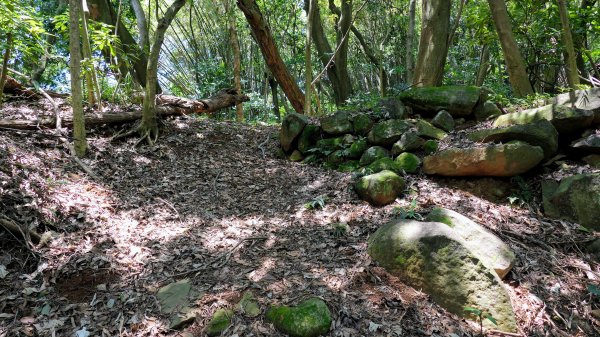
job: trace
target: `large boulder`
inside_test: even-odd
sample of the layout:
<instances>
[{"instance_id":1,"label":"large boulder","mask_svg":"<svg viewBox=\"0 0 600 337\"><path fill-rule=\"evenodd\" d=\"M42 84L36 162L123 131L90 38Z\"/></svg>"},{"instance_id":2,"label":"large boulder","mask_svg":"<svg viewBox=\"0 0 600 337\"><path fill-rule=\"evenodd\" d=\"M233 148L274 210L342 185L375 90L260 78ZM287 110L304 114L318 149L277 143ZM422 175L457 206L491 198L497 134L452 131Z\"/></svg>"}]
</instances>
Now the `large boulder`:
<instances>
[{"instance_id":1,"label":"large boulder","mask_svg":"<svg viewBox=\"0 0 600 337\"><path fill-rule=\"evenodd\" d=\"M592 174L579 174L565 178L558 182L551 180L546 180L542 182L542 192L544 211L547 216L558 218L563 218L577 223L589 229L600 231L600 190L600 173L594 173Z\"/></svg>"},{"instance_id":2,"label":"large boulder","mask_svg":"<svg viewBox=\"0 0 600 337\"><path fill-rule=\"evenodd\" d=\"M426 174L436 174L446 176L485 176L508 177L518 175L526 172L533 168L545 157L542 148L538 146L534 146L520 142L512 142L507 144L496 144L483 147L461 148L451 148L438 152L433 155L424 158L423 169Z\"/></svg>"},{"instance_id":3,"label":"large boulder","mask_svg":"<svg viewBox=\"0 0 600 337\"><path fill-rule=\"evenodd\" d=\"M378 159L391 156L388 150L382 147L378 146L374 146L369 148L365 151L364 152L360 158L360 164L361 166L365 166L370 164Z\"/></svg>"},{"instance_id":4,"label":"large boulder","mask_svg":"<svg viewBox=\"0 0 600 337\"><path fill-rule=\"evenodd\" d=\"M393 119L380 122L374 125L369 133L367 137L370 143L374 145L387 146L391 145L398 140L399 140L403 133L407 131L411 128L411 124L406 121L397 119Z\"/></svg>"},{"instance_id":5,"label":"large boulder","mask_svg":"<svg viewBox=\"0 0 600 337\"><path fill-rule=\"evenodd\" d=\"M493 126L498 127L519 124L525 124L544 119L551 122L560 134L568 134L585 129L591 125L594 119L594 112L587 110L581 110L561 105L554 105L552 104L541 107L507 114L500 116L495 120Z\"/></svg>"},{"instance_id":6,"label":"large boulder","mask_svg":"<svg viewBox=\"0 0 600 337\"><path fill-rule=\"evenodd\" d=\"M424 120L418 120L416 123L417 134L424 138L429 138L441 140L447 136L446 132L434 126L430 123Z\"/></svg>"},{"instance_id":7,"label":"large boulder","mask_svg":"<svg viewBox=\"0 0 600 337\"><path fill-rule=\"evenodd\" d=\"M307 154L309 150L313 149L316 145L317 141L321 139L321 129L318 125L308 124L304 128L298 139L298 150L304 154Z\"/></svg>"},{"instance_id":8,"label":"large boulder","mask_svg":"<svg viewBox=\"0 0 600 337\"><path fill-rule=\"evenodd\" d=\"M595 133L588 136L578 140L572 143L571 146L573 149L581 153L588 154L600 154L600 134Z\"/></svg>"},{"instance_id":9,"label":"large boulder","mask_svg":"<svg viewBox=\"0 0 600 337\"><path fill-rule=\"evenodd\" d=\"M296 113L290 113L283 119L280 131L280 142L284 151L289 152L292 148L294 142L301 133L308 122L308 118L306 116Z\"/></svg>"},{"instance_id":10,"label":"large boulder","mask_svg":"<svg viewBox=\"0 0 600 337\"><path fill-rule=\"evenodd\" d=\"M361 177L354 185L355 190L362 200L367 201L373 205L378 206L384 206L394 201L403 191L405 184L404 179L392 171L386 170L377 173Z\"/></svg>"},{"instance_id":11,"label":"large boulder","mask_svg":"<svg viewBox=\"0 0 600 337\"><path fill-rule=\"evenodd\" d=\"M532 145L539 146L543 149L545 158L549 158L557 152L558 146L558 133L552 123L546 120L540 120L531 123L511 126L502 128L478 130L466 135L470 140L481 142L500 142L507 143L514 140L520 140Z\"/></svg>"},{"instance_id":12,"label":"large boulder","mask_svg":"<svg viewBox=\"0 0 600 337\"><path fill-rule=\"evenodd\" d=\"M353 131L353 126L350 120L350 116L348 112L343 111L339 111L332 115L326 116L321 119L321 127L325 133L332 135L340 135L354 132Z\"/></svg>"},{"instance_id":13,"label":"large boulder","mask_svg":"<svg viewBox=\"0 0 600 337\"><path fill-rule=\"evenodd\" d=\"M470 86L443 86L439 87L417 87L402 93L400 97L405 104L419 111L432 115L441 110L446 110L453 116L458 117L471 115L480 100L484 102L487 98L487 90L478 87Z\"/></svg>"},{"instance_id":14,"label":"large boulder","mask_svg":"<svg viewBox=\"0 0 600 337\"><path fill-rule=\"evenodd\" d=\"M498 326L493 326L490 322L484 321L483 325L514 333L517 329L516 322L509 295L497 274L485 264L480 256L469 248L469 244L450 226L439 222L421 222L410 220L397 220L389 223L378 229L370 238L368 244L368 252L371 257L389 272L397 276L408 284L429 294L433 300L452 313L462 316L467 316L464 307L473 307L488 312L496 319Z\"/></svg>"},{"instance_id":15,"label":"large boulder","mask_svg":"<svg viewBox=\"0 0 600 337\"><path fill-rule=\"evenodd\" d=\"M414 151L419 149L423 147L425 140L418 135L416 131L408 131L401 136L400 140L394 143L392 147L392 154L397 155L403 152L410 151Z\"/></svg>"},{"instance_id":16,"label":"large boulder","mask_svg":"<svg viewBox=\"0 0 600 337\"><path fill-rule=\"evenodd\" d=\"M585 90L578 90L573 93L566 93L559 95L552 99L550 103L559 105L563 105L572 106L574 101L574 107L581 110L586 110L591 111L595 116L594 121L595 125L600 123L600 88L596 87L597 88L593 88Z\"/></svg>"},{"instance_id":17,"label":"large boulder","mask_svg":"<svg viewBox=\"0 0 600 337\"><path fill-rule=\"evenodd\" d=\"M281 306L275 306L270 308L266 313L267 320L271 322L277 330L291 337L316 337L324 335L329 331L332 322L330 310L325 302L318 298L312 298L300 303L297 307Z\"/></svg>"},{"instance_id":18,"label":"large boulder","mask_svg":"<svg viewBox=\"0 0 600 337\"><path fill-rule=\"evenodd\" d=\"M515 254L503 241L491 232L479 224L461 214L445 208L435 208L425 217L425 221L440 222L449 226L467 243L470 250L479 256L484 264L495 271L502 280L512 268L515 262Z\"/></svg>"},{"instance_id":19,"label":"large boulder","mask_svg":"<svg viewBox=\"0 0 600 337\"><path fill-rule=\"evenodd\" d=\"M354 132L356 134L362 136L366 136L368 133L372 128L374 124L373 120L366 114L362 113L364 114L359 114L355 115L352 121Z\"/></svg>"}]
</instances>

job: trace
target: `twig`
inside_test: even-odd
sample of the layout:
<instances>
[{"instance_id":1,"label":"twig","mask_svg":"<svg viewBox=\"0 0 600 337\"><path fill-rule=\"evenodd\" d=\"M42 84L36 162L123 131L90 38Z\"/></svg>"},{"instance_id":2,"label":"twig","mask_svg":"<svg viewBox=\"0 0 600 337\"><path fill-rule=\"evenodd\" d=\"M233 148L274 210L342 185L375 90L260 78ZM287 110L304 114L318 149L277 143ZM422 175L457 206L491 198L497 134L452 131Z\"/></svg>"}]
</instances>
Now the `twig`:
<instances>
[{"instance_id":1,"label":"twig","mask_svg":"<svg viewBox=\"0 0 600 337\"><path fill-rule=\"evenodd\" d=\"M489 329L491 330L487 330L488 333L499 334L501 334L507 336L522 337L523 335L519 333L514 333L497 330Z\"/></svg>"},{"instance_id":2,"label":"twig","mask_svg":"<svg viewBox=\"0 0 600 337\"><path fill-rule=\"evenodd\" d=\"M27 242L29 238L33 243L39 243L42 237L36 232L32 230L25 230L19 225L10 219L3 216L0 219L0 226L4 227L8 231L14 234L20 234Z\"/></svg>"},{"instance_id":3,"label":"twig","mask_svg":"<svg viewBox=\"0 0 600 337\"><path fill-rule=\"evenodd\" d=\"M265 157L265 153L266 151L263 146L266 145L270 138L270 134L267 134L267 136L265 140L261 143L258 146L258 147L261 151L263 159Z\"/></svg>"}]
</instances>

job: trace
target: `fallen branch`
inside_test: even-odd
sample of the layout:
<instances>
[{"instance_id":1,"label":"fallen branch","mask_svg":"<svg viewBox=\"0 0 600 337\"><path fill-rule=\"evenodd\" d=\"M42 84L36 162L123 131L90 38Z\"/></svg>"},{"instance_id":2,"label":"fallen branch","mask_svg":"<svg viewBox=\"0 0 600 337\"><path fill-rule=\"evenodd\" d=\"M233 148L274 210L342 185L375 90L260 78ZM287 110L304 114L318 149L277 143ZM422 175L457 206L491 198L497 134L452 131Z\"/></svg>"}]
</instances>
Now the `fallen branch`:
<instances>
[{"instance_id":1,"label":"fallen branch","mask_svg":"<svg viewBox=\"0 0 600 337\"><path fill-rule=\"evenodd\" d=\"M239 93L234 89L224 89L209 98L200 100L194 100L182 98L174 96L164 95L157 96L157 113L161 117L192 114L211 113L249 100L248 96ZM97 113L85 117L85 123L86 127L103 125L124 123L136 121L142 117L142 111L126 111L122 112ZM12 120L0 119L0 127L6 128L30 130L39 128L51 128L56 126L56 117L50 117L37 120ZM72 117L66 117L62 119L63 127L72 127L73 123Z\"/></svg>"},{"instance_id":2,"label":"fallen branch","mask_svg":"<svg viewBox=\"0 0 600 337\"><path fill-rule=\"evenodd\" d=\"M16 223L8 218L2 216L0 219L0 225L8 231L16 235L20 235L26 240L30 239L34 243L40 243L41 237L36 231L26 229Z\"/></svg>"}]
</instances>

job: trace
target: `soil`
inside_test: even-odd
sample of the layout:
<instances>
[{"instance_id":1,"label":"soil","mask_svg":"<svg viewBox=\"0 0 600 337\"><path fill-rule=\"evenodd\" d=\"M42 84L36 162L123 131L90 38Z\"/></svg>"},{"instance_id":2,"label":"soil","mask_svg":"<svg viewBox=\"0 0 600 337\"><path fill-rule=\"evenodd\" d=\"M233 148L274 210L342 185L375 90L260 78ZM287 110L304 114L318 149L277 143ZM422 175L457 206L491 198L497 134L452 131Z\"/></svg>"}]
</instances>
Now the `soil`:
<instances>
[{"instance_id":1,"label":"soil","mask_svg":"<svg viewBox=\"0 0 600 337\"><path fill-rule=\"evenodd\" d=\"M137 139L110 142L117 129L105 128L89 131L90 152L82 161L97 177L87 175L67 151L64 136L56 136L53 130L24 131L0 130L0 216L44 235L37 246L17 235L0 229L0 336L115 336L203 336L202 331L214 310L235 306L245 291L252 292L264 311L271 304L294 305L314 295L326 300L334 318L330 336L479 336L479 323L451 315L418 290L411 288L373 263L366 253L366 240L377 228L396 216L425 214L437 205L463 213L497 234L516 252L518 262L505 280L517 317L520 336L600 336L600 297L591 293L587 287L600 284L600 263L585 252L585 246L599 235L582 230L577 224L545 218L541 209L540 176L567 169L578 172L591 170L576 162L564 160L517 179L469 178L457 179L409 175L406 193L393 204L377 209L360 200L351 188L353 175L296 163L278 157L278 128L217 121L187 116L165 120L158 144L135 146ZM198 314L195 322L179 331L169 331L167 318L161 316L155 294L159 287L188 277L198 297L192 303ZM276 330L260 316L252 319L237 313L225 336L278 336ZM2 111L6 118L33 118L52 109L42 101L11 102ZM348 231L339 231L339 222L348 224ZM486 336L503 336L499 332L487 331Z\"/></svg>"}]
</instances>

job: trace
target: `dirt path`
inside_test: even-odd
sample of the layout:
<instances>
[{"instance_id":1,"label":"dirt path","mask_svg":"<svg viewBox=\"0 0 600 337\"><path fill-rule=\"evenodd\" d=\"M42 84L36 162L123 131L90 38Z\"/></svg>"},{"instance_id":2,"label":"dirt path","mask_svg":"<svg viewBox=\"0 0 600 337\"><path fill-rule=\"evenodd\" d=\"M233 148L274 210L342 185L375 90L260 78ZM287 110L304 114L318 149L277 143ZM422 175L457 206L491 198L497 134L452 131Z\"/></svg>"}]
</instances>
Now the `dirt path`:
<instances>
[{"instance_id":1,"label":"dirt path","mask_svg":"<svg viewBox=\"0 0 600 337\"><path fill-rule=\"evenodd\" d=\"M208 318L217 308L234 306L244 291L252 291L264 309L272 303L294 304L312 295L325 298L335 318L331 336L477 336L478 326L447 313L413 288L409 288L371 263L366 253L366 240L376 229L416 199L416 211L425 212L437 204L464 213L499 234L517 252L518 262L507 280L523 336L591 336L598 331L598 322L591 315L592 306L599 302L586 291L587 284L598 283L600 267L579 251L580 243L590 239L590 234L577 232L575 224L541 218L537 207L511 207L501 193L491 193L495 187L509 193L516 185L509 180L479 179L434 179L421 176L410 177L408 195L393 205L376 209L359 200L350 188L352 175L288 162L277 158L277 129L273 127L252 127L234 123L180 118L167 121L158 146L133 148L134 141L112 144L104 133L90 135L92 150L85 162L100 178L95 181L87 177L65 152L59 139L39 134L0 131L0 214L29 225L41 232L52 230L55 234L48 244L28 249L8 233L0 230L0 265L6 266L6 276L0 275L0 336L71 336L84 328L94 336L179 336L178 332L169 331L159 312L155 291L169 282L189 278L198 297L194 303L200 312L195 323L183 331L199 337ZM273 336L277 333L266 321L236 315L227 336ZM303 205L320 196L327 196L324 209L308 210ZM333 223L348 223L349 231L336 231Z\"/></svg>"}]
</instances>

